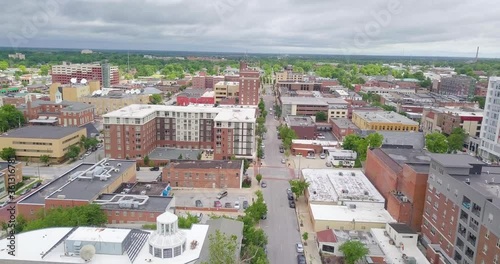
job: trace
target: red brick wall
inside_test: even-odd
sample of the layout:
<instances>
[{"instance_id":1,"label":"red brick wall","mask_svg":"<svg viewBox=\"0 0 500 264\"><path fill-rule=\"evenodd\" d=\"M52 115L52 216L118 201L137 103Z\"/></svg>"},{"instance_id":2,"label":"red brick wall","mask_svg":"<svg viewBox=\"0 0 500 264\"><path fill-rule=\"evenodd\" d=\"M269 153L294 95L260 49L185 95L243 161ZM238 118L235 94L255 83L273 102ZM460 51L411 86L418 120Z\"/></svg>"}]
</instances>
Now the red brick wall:
<instances>
[{"instance_id":1,"label":"red brick wall","mask_svg":"<svg viewBox=\"0 0 500 264\"><path fill-rule=\"evenodd\" d=\"M240 169L212 169L194 168L184 169L167 167L162 170L162 182L170 182L173 187L183 187L206 188L240 188ZM207 175L214 175L216 179L212 180L204 177ZM222 176L225 180L221 179Z\"/></svg>"},{"instance_id":2,"label":"red brick wall","mask_svg":"<svg viewBox=\"0 0 500 264\"><path fill-rule=\"evenodd\" d=\"M480 261L484 261L484 263L494 263L495 255L498 255L498 260L500 264L500 249L497 245L497 243L500 243L499 238L490 232L487 236L487 229L481 225L479 234L477 240L478 245L476 253L476 263L483 263ZM487 246L487 250L484 254L483 251L485 245Z\"/></svg>"},{"instance_id":3,"label":"red brick wall","mask_svg":"<svg viewBox=\"0 0 500 264\"><path fill-rule=\"evenodd\" d=\"M135 210L113 209L115 210L107 209L102 209L107 216L109 224L130 223L139 222L156 223L156 218L164 212L154 212Z\"/></svg>"},{"instance_id":4,"label":"red brick wall","mask_svg":"<svg viewBox=\"0 0 500 264\"><path fill-rule=\"evenodd\" d=\"M17 210L17 215L22 215L28 220L32 220L37 218L39 212L44 209L44 205L36 204L38 205L32 204L19 204L19 202L16 206Z\"/></svg>"},{"instance_id":5,"label":"red brick wall","mask_svg":"<svg viewBox=\"0 0 500 264\"><path fill-rule=\"evenodd\" d=\"M291 129L295 131L298 139L315 139L316 126L291 126Z\"/></svg>"},{"instance_id":6,"label":"red brick wall","mask_svg":"<svg viewBox=\"0 0 500 264\"><path fill-rule=\"evenodd\" d=\"M397 182L398 174L389 168L375 155L374 156L373 150L368 150L367 157L365 165L365 175L372 183L377 189L385 199L388 199L390 192L397 189ZM399 216L392 216L397 219Z\"/></svg>"}]
</instances>

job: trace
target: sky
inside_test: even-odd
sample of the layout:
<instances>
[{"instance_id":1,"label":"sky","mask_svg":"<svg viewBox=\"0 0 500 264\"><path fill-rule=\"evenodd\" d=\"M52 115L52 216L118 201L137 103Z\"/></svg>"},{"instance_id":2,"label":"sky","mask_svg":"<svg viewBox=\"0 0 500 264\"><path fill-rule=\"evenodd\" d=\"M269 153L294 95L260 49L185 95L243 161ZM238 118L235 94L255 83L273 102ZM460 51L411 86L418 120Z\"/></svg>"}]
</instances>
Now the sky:
<instances>
[{"instance_id":1,"label":"sky","mask_svg":"<svg viewBox=\"0 0 500 264\"><path fill-rule=\"evenodd\" d=\"M1 0L3 10L0 19L0 46L16 48L24 47L94 49L196 51L303 54L438 56L455 56L474 57L478 46L480 47L480 57L500 57L500 5L488 0L290 0L86 0Z\"/></svg>"}]
</instances>

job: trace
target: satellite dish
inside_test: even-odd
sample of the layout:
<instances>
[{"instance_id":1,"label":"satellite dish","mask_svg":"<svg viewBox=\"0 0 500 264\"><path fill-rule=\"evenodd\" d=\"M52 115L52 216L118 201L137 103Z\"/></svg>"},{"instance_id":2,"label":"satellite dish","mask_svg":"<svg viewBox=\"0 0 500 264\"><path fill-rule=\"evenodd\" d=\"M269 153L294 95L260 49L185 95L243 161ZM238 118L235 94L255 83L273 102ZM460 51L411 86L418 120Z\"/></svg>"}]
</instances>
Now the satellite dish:
<instances>
[{"instance_id":1,"label":"satellite dish","mask_svg":"<svg viewBox=\"0 0 500 264\"><path fill-rule=\"evenodd\" d=\"M86 262L90 261L94 256L96 252L96 250L94 246L89 244L84 246L83 246L80 251L80 257Z\"/></svg>"},{"instance_id":2,"label":"satellite dish","mask_svg":"<svg viewBox=\"0 0 500 264\"><path fill-rule=\"evenodd\" d=\"M77 78L71 78L70 82L73 84L77 83Z\"/></svg>"},{"instance_id":3,"label":"satellite dish","mask_svg":"<svg viewBox=\"0 0 500 264\"><path fill-rule=\"evenodd\" d=\"M87 82L87 80L83 78L84 79L81 79L80 83L82 84L86 84Z\"/></svg>"},{"instance_id":4,"label":"satellite dish","mask_svg":"<svg viewBox=\"0 0 500 264\"><path fill-rule=\"evenodd\" d=\"M126 94L130 94L132 92L130 90L126 90L125 93Z\"/></svg>"},{"instance_id":5,"label":"satellite dish","mask_svg":"<svg viewBox=\"0 0 500 264\"><path fill-rule=\"evenodd\" d=\"M102 91L101 90L97 90L96 92L95 90L95 94L102 94Z\"/></svg>"}]
</instances>

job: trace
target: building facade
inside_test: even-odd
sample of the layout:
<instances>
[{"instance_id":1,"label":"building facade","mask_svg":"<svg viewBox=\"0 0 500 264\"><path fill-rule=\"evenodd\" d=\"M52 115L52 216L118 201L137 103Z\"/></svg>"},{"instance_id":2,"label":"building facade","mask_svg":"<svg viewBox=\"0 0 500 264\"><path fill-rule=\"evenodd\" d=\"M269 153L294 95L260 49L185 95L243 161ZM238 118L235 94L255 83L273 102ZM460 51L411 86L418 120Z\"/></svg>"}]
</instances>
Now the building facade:
<instances>
[{"instance_id":1,"label":"building facade","mask_svg":"<svg viewBox=\"0 0 500 264\"><path fill-rule=\"evenodd\" d=\"M166 182L170 183L172 187L211 188L209 189L220 188L242 188L243 172L243 160L237 160L214 161L210 160L172 160L163 168L162 175L162 182Z\"/></svg>"},{"instance_id":2,"label":"building facade","mask_svg":"<svg viewBox=\"0 0 500 264\"><path fill-rule=\"evenodd\" d=\"M259 92L261 87L260 74L259 72L249 68L245 62L240 62L239 83L239 90L238 105L258 105L259 101Z\"/></svg>"},{"instance_id":3,"label":"building facade","mask_svg":"<svg viewBox=\"0 0 500 264\"><path fill-rule=\"evenodd\" d=\"M228 82L223 81L216 83L214 89L214 101L217 103L221 102L223 99L230 98L239 98L239 83L237 82Z\"/></svg>"},{"instance_id":4,"label":"building facade","mask_svg":"<svg viewBox=\"0 0 500 264\"><path fill-rule=\"evenodd\" d=\"M65 155L70 147L79 143L82 136L87 136L86 128L74 127L35 126L27 126L17 129L11 130L4 134L0 135L0 145L4 148L10 147L16 150L16 157L19 159L29 159L38 160L41 155L48 155L52 160L57 162L65 159Z\"/></svg>"},{"instance_id":5,"label":"building facade","mask_svg":"<svg viewBox=\"0 0 500 264\"><path fill-rule=\"evenodd\" d=\"M31 102L29 100L26 104L21 106L16 109L22 111L25 117L29 122L30 124L39 125L73 126L81 127L94 121L95 107L92 105L76 102L63 101L59 103L48 101L39 100Z\"/></svg>"},{"instance_id":6,"label":"building facade","mask_svg":"<svg viewBox=\"0 0 500 264\"><path fill-rule=\"evenodd\" d=\"M121 92L114 92L106 95L89 95L83 96L78 98L78 101L85 104L93 105L95 108L95 114L100 116L109 112L115 111L132 104L146 104L150 102L150 95L146 94L128 94Z\"/></svg>"},{"instance_id":7,"label":"building facade","mask_svg":"<svg viewBox=\"0 0 500 264\"><path fill-rule=\"evenodd\" d=\"M448 95L463 96L469 98L471 98L475 96L476 80L473 78L468 76L462 75L458 75L450 77L445 77L441 78L439 90L440 94Z\"/></svg>"},{"instance_id":8,"label":"building facade","mask_svg":"<svg viewBox=\"0 0 500 264\"><path fill-rule=\"evenodd\" d=\"M94 92L99 90L100 86L98 81L91 81L87 84L70 84L70 85L58 83L52 83L49 89L50 96L50 100L55 102L62 101L70 101L77 102L80 97L90 95Z\"/></svg>"},{"instance_id":9,"label":"building facade","mask_svg":"<svg viewBox=\"0 0 500 264\"><path fill-rule=\"evenodd\" d=\"M65 63L61 65L56 65L52 66L52 70L51 74L53 83L70 84L72 78L76 78L76 79L79 84L83 78L89 81L93 80L97 80L105 87L109 87L112 85L118 85L120 80L118 67L107 64L102 65L98 64L67 64Z\"/></svg>"},{"instance_id":10,"label":"building facade","mask_svg":"<svg viewBox=\"0 0 500 264\"><path fill-rule=\"evenodd\" d=\"M255 128L256 112L254 108L222 108L210 106L186 106L146 105L132 105L104 115L105 151L106 157L142 159L157 147L167 147L197 149L207 149L214 150L214 159L228 159L232 156L251 158L255 155Z\"/></svg>"},{"instance_id":11,"label":"building facade","mask_svg":"<svg viewBox=\"0 0 500 264\"><path fill-rule=\"evenodd\" d=\"M336 138L340 141L343 141L345 137L351 134L355 134L359 132L360 130L352 121L347 118L331 118L330 117L329 122L332 126L332 132Z\"/></svg>"},{"instance_id":12,"label":"building facade","mask_svg":"<svg viewBox=\"0 0 500 264\"><path fill-rule=\"evenodd\" d=\"M471 136L475 136L479 137L483 118L483 113L481 109L459 108L424 108L422 115L420 129L426 134L436 132L444 133L450 135L455 128L460 128L464 129L465 133Z\"/></svg>"},{"instance_id":13,"label":"building facade","mask_svg":"<svg viewBox=\"0 0 500 264\"><path fill-rule=\"evenodd\" d=\"M388 131L418 131L419 127L418 122L413 121L397 113L389 111L385 112L371 112L355 111L353 113L352 120L354 124L363 130L374 130L379 131L383 130Z\"/></svg>"},{"instance_id":14,"label":"building facade","mask_svg":"<svg viewBox=\"0 0 500 264\"><path fill-rule=\"evenodd\" d=\"M490 167L470 155L432 154L432 158L427 186L425 207L424 211L422 230L423 242L427 249L427 256L434 263L498 263L500 256L500 226L498 222L500 218L500 201L498 197L498 191L495 186L500 180L500 170L496 167Z\"/></svg>"},{"instance_id":15,"label":"building facade","mask_svg":"<svg viewBox=\"0 0 500 264\"><path fill-rule=\"evenodd\" d=\"M500 115L500 77L490 77L484 111L484 116L485 120L482 124L480 137L481 141L479 152L483 159L490 161L498 162L500 158L500 121L499 123Z\"/></svg>"}]
</instances>

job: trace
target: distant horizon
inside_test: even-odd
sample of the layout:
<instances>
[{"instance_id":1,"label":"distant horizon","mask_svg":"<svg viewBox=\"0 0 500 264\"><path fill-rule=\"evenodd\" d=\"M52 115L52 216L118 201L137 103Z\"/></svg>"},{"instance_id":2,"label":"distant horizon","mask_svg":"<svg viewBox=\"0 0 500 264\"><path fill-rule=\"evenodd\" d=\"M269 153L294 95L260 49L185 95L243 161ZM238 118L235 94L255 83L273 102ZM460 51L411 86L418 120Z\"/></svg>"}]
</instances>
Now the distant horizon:
<instances>
[{"instance_id":1,"label":"distant horizon","mask_svg":"<svg viewBox=\"0 0 500 264\"><path fill-rule=\"evenodd\" d=\"M264 52L247 52L225 51L211 51L207 50L203 51L191 50L168 50L146 49L118 49L96 48L72 48L50 47L24 47L14 48L6 46L0 46L0 50L11 50L12 52L31 51L35 50L74 51L76 52L84 50L91 50L97 52L101 51L106 52L132 53L141 54L149 52L156 53L179 53L185 55L193 54L194 55L207 54L222 55L226 54L236 56L256 55L277 56L288 56L294 58L302 56L309 56L313 57L317 56L338 57L383 57L406 58L423 58L430 59L434 58L442 60L451 59L469 59L467 60L475 59L475 55L470 57L464 56L416 55L405 55L383 54L338 54L316 53L304 53L292 52L286 53ZM499 57L484 57L478 56L478 62L482 59L487 60L499 60ZM149 55L148 53L143 55Z\"/></svg>"}]
</instances>

